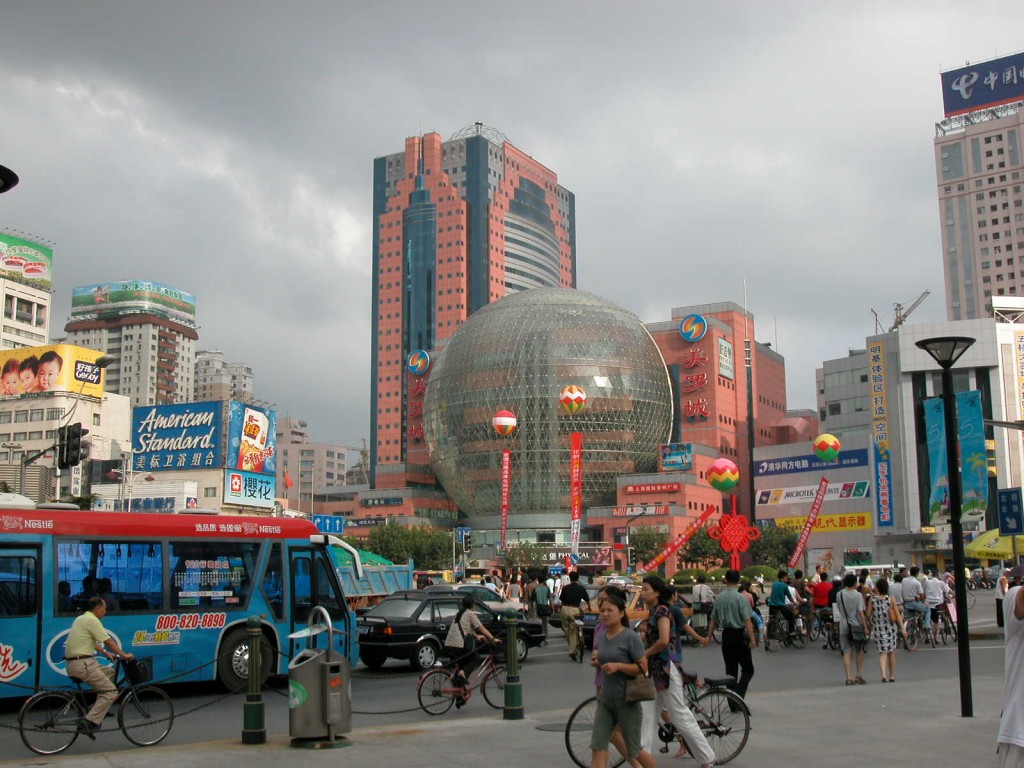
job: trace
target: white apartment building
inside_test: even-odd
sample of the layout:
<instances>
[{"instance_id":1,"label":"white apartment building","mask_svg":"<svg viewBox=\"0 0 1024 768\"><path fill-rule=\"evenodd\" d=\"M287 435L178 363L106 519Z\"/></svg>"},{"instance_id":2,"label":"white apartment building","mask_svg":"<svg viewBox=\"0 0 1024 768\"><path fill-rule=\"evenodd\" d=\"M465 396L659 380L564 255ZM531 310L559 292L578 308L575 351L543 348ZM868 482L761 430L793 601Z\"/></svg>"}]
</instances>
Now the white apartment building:
<instances>
[{"instance_id":1,"label":"white apartment building","mask_svg":"<svg viewBox=\"0 0 1024 768\"><path fill-rule=\"evenodd\" d=\"M195 376L195 401L232 400L243 402L252 402L254 398L254 380L252 368L244 363L232 363L224 360L223 352L214 350L201 350L196 353Z\"/></svg>"},{"instance_id":2,"label":"white apartment building","mask_svg":"<svg viewBox=\"0 0 1024 768\"><path fill-rule=\"evenodd\" d=\"M314 443L310 442L307 422L293 417L279 417L277 421L277 498L287 501L287 509L312 513L313 495L325 487L344 485L348 466L346 448L338 445ZM291 482L291 488L287 487L286 475Z\"/></svg>"}]
</instances>

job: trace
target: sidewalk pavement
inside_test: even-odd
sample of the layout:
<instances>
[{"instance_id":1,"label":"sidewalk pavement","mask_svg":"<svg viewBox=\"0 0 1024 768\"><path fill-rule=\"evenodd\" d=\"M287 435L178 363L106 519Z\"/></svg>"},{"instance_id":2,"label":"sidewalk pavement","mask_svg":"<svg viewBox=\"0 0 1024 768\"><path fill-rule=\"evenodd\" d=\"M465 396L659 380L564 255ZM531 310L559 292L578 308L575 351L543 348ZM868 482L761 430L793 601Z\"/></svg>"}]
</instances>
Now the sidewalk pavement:
<instances>
[{"instance_id":1,"label":"sidewalk pavement","mask_svg":"<svg viewBox=\"0 0 1024 768\"><path fill-rule=\"evenodd\" d=\"M752 728L746 748L730 765L740 768L777 768L811 760L836 768L859 768L876 764L993 767L999 764L994 750L1002 699L1003 677L990 675L973 678L974 718L960 717L959 691L955 678L882 684L872 676L867 685L793 690L749 694ZM278 768L288 760L301 760L304 768L336 768L340 765L471 768L492 765L572 766L561 730L538 730L542 726L566 722L571 710L530 712L523 721L504 721L499 710L494 715L471 717L469 709L419 723L361 728L348 734L352 746L340 749L291 749L287 734L269 733L267 745L245 746L237 740L208 742L182 747L129 748L93 755L76 755L73 746L68 754L48 759L26 753L22 758L0 762L1 768L37 768L44 765L83 768L191 768L243 766L247 768ZM693 766L693 762L655 753L658 766Z\"/></svg>"}]
</instances>

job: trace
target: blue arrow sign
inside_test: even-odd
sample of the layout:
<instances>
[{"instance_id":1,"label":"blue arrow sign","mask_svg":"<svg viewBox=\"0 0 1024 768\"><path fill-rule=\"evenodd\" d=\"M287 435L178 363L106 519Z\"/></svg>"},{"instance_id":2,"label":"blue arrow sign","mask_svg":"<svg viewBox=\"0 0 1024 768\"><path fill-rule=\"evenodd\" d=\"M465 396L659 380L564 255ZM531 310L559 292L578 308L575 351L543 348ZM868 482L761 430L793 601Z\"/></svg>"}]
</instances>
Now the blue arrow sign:
<instances>
[{"instance_id":1,"label":"blue arrow sign","mask_svg":"<svg viewBox=\"0 0 1024 768\"><path fill-rule=\"evenodd\" d=\"M999 520L1000 535L1019 535L1024 534L1024 504L1022 504L1022 491L1020 487L1005 489L998 489L997 494L997 504Z\"/></svg>"}]
</instances>

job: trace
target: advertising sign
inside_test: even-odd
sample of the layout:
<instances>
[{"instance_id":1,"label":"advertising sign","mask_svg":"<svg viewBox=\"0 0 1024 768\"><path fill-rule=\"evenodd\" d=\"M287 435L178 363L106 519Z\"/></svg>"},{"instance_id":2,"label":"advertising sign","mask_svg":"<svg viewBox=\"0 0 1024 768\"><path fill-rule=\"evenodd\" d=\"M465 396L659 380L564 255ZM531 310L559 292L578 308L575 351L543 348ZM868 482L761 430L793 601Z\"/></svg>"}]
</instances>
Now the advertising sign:
<instances>
[{"instance_id":1,"label":"advertising sign","mask_svg":"<svg viewBox=\"0 0 1024 768\"><path fill-rule=\"evenodd\" d=\"M612 515L616 517L639 516L644 516L667 515L670 509L669 505L630 505L626 506L619 506L613 507Z\"/></svg>"},{"instance_id":2,"label":"advertising sign","mask_svg":"<svg viewBox=\"0 0 1024 768\"><path fill-rule=\"evenodd\" d=\"M933 525L948 523L950 518L948 467L945 434L945 423L942 397L929 398L923 402L930 481L929 516L928 522Z\"/></svg>"},{"instance_id":3,"label":"advertising sign","mask_svg":"<svg viewBox=\"0 0 1024 768\"><path fill-rule=\"evenodd\" d=\"M75 287L72 291L72 317L100 314L104 312L141 311L167 318L191 326L195 324L195 297L191 294L159 283L147 281L115 281Z\"/></svg>"},{"instance_id":4,"label":"advertising sign","mask_svg":"<svg viewBox=\"0 0 1024 768\"><path fill-rule=\"evenodd\" d=\"M52 249L44 245L8 234L0 233L0 277L44 290L50 290L52 277ZM17 319L27 321L31 319L16 315Z\"/></svg>"},{"instance_id":5,"label":"advertising sign","mask_svg":"<svg viewBox=\"0 0 1024 768\"><path fill-rule=\"evenodd\" d=\"M866 531L872 529L872 521L870 511L862 511L851 513L818 515L813 524L813 532L835 532ZM808 517L802 516L776 518L764 523L773 522L777 528L789 531L799 531L803 529L807 522Z\"/></svg>"},{"instance_id":6,"label":"advertising sign","mask_svg":"<svg viewBox=\"0 0 1024 768\"><path fill-rule=\"evenodd\" d=\"M674 443L660 446L661 467L661 471L688 471L692 469L693 457L692 444L688 443Z\"/></svg>"},{"instance_id":7,"label":"advertising sign","mask_svg":"<svg viewBox=\"0 0 1024 768\"><path fill-rule=\"evenodd\" d=\"M582 479L583 445L582 433L574 432L570 434L570 501L571 523L571 541L573 554L578 553L582 519Z\"/></svg>"},{"instance_id":8,"label":"advertising sign","mask_svg":"<svg viewBox=\"0 0 1024 768\"><path fill-rule=\"evenodd\" d=\"M224 503L231 504L253 506L272 509L274 505L274 478L269 476L253 472L231 469L226 469L224 485Z\"/></svg>"},{"instance_id":9,"label":"advertising sign","mask_svg":"<svg viewBox=\"0 0 1024 768\"><path fill-rule=\"evenodd\" d=\"M875 341L868 346L869 372L869 386L872 417L872 441L874 454L876 497L876 508L877 526L882 527L894 527L894 518L892 513L891 486L892 463L888 433L888 412L887 379L884 341Z\"/></svg>"},{"instance_id":10,"label":"advertising sign","mask_svg":"<svg viewBox=\"0 0 1024 768\"><path fill-rule=\"evenodd\" d=\"M988 506L988 470L980 392L973 390L956 394L957 428L960 458L962 514L982 518ZM950 521L949 474L947 451L945 418L942 398L936 397L924 401L925 421L929 461L931 492L929 501L930 525L946 524Z\"/></svg>"},{"instance_id":11,"label":"advertising sign","mask_svg":"<svg viewBox=\"0 0 1024 768\"><path fill-rule=\"evenodd\" d=\"M511 469L511 451L508 449L503 449L501 459L501 516L500 549L505 551L507 539L507 529L510 501Z\"/></svg>"},{"instance_id":12,"label":"advertising sign","mask_svg":"<svg viewBox=\"0 0 1024 768\"><path fill-rule=\"evenodd\" d=\"M810 503L814 501L820 486L802 486L798 487L766 489L757 490L757 506L785 504L795 504ZM864 480L829 485L826 490L826 498L830 500L863 499L869 497L870 481Z\"/></svg>"},{"instance_id":13,"label":"advertising sign","mask_svg":"<svg viewBox=\"0 0 1024 768\"><path fill-rule=\"evenodd\" d=\"M575 565L584 566L611 566L611 547L591 544L581 544L575 555ZM548 569L552 573L567 561L573 562L573 553L570 547L563 545L542 544L541 558Z\"/></svg>"},{"instance_id":14,"label":"advertising sign","mask_svg":"<svg viewBox=\"0 0 1024 768\"><path fill-rule=\"evenodd\" d=\"M276 411L245 403L231 401L229 406L228 461L227 466L245 471L271 475L276 474Z\"/></svg>"},{"instance_id":15,"label":"advertising sign","mask_svg":"<svg viewBox=\"0 0 1024 768\"><path fill-rule=\"evenodd\" d=\"M650 483L646 484L627 485L623 487L624 494L629 495L676 492L682 489L682 483Z\"/></svg>"},{"instance_id":16,"label":"advertising sign","mask_svg":"<svg viewBox=\"0 0 1024 768\"><path fill-rule=\"evenodd\" d=\"M719 375L730 380L734 380L734 348L732 343L723 338L719 337L717 340L718 351Z\"/></svg>"},{"instance_id":17,"label":"advertising sign","mask_svg":"<svg viewBox=\"0 0 1024 768\"><path fill-rule=\"evenodd\" d=\"M1003 104L1024 100L1024 52L956 69L941 73L944 114L949 117Z\"/></svg>"},{"instance_id":18,"label":"advertising sign","mask_svg":"<svg viewBox=\"0 0 1024 768\"><path fill-rule=\"evenodd\" d=\"M829 485L828 479L822 476L809 514L799 537L794 551L788 562L789 568L795 568L803 554L810 534L814 527L817 518L826 495Z\"/></svg>"},{"instance_id":19,"label":"advertising sign","mask_svg":"<svg viewBox=\"0 0 1024 768\"><path fill-rule=\"evenodd\" d=\"M61 344L0 351L0 398L5 399L40 393L67 392L98 398L103 397L102 370L95 362L105 353L73 345Z\"/></svg>"},{"instance_id":20,"label":"advertising sign","mask_svg":"<svg viewBox=\"0 0 1024 768\"><path fill-rule=\"evenodd\" d=\"M132 449L133 453L133 466L136 471L161 471L216 468L223 467L222 440L222 401L149 406L140 406L133 409Z\"/></svg>"},{"instance_id":21,"label":"advertising sign","mask_svg":"<svg viewBox=\"0 0 1024 768\"><path fill-rule=\"evenodd\" d=\"M758 461L753 468L755 477L805 472L825 472L829 470L844 469L853 467L868 466L868 449L852 449L843 451L836 461L826 462L819 459L814 454L797 456L784 459L774 459Z\"/></svg>"}]
</instances>

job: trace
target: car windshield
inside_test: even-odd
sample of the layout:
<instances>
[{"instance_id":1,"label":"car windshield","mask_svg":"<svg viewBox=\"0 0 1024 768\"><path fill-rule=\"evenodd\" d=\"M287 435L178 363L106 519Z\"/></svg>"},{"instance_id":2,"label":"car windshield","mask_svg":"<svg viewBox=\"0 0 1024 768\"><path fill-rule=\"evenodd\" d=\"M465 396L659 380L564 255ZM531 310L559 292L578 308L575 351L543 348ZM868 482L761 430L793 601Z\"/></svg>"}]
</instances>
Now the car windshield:
<instances>
[{"instance_id":1,"label":"car windshield","mask_svg":"<svg viewBox=\"0 0 1024 768\"><path fill-rule=\"evenodd\" d=\"M364 615L380 618L411 618L420 606L420 601L416 600L398 599L390 599L379 603Z\"/></svg>"}]
</instances>

